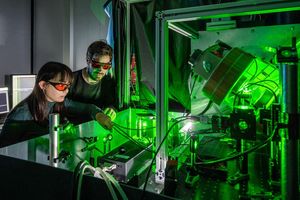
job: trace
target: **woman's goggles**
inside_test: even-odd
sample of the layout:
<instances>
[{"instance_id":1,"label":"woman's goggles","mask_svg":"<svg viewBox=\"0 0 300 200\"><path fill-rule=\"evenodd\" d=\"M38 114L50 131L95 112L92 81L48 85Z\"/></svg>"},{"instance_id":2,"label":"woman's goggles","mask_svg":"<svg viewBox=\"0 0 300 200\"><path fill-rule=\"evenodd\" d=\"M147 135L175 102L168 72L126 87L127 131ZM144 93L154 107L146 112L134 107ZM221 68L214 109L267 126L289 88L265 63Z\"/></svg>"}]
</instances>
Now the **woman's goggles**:
<instances>
[{"instance_id":1,"label":"woman's goggles","mask_svg":"<svg viewBox=\"0 0 300 200\"><path fill-rule=\"evenodd\" d=\"M48 83L53 86L56 90L61 91L65 91L65 90L70 88L71 84L59 83L51 82L49 81Z\"/></svg>"},{"instance_id":2,"label":"woman's goggles","mask_svg":"<svg viewBox=\"0 0 300 200\"><path fill-rule=\"evenodd\" d=\"M94 68L102 69L101 68L105 70L109 70L111 68L112 64L110 63L101 63L93 60L91 62L91 66Z\"/></svg>"}]
</instances>

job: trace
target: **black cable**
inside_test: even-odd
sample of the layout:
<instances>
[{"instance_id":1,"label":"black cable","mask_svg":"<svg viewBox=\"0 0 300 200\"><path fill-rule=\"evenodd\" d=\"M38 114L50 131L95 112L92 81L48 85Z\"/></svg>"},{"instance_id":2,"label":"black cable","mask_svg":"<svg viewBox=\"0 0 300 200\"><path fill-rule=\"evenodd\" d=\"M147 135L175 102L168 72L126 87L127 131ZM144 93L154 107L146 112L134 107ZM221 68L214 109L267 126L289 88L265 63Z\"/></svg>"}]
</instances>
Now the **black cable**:
<instances>
[{"instance_id":1,"label":"black cable","mask_svg":"<svg viewBox=\"0 0 300 200\"><path fill-rule=\"evenodd\" d=\"M260 83L266 82L270 82L274 84L275 85L277 86L275 87L279 87L277 83L275 81L266 79L267 80L263 80L251 83L246 84L244 87L250 87L254 85L258 86L263 87L270 91L274 97L276 103L277 102L278 102L277 96L275 92L273 91L275 90L273 90L267 86L259 84ZM240 93L241 95L242 91L237 92L239 93L231 93L235 95L233 103L233 106L237 105L236 104L236 100Z\"/></svg>"},{"instance_id":2,"label":"black cable","mask_svg":"<svg viewBox=\"0 0 300 200\"><path fill-rule=\"evenodd\" d=\"M198 77L198 75L196 75L194 79L193 84L191 90L190 97L191 97L195 84Z\"/></svg>"},{"instance_id":3,"label":"black cable","mask_svg":"<svg viewBox=\"0 0 300 200\"><path fill-rule=\"evenodd\" d=\"M126 129L129 130L140 130L142 129L136 128L131 128L123 126L114 122L112 123L120 128ZM142 130L152 129L156 128L156 126L152 127L148 127ZM175 118L176 119L185 118L188 116L183 116L185 115ZM197 118L197 116L193 116L191 117ZM175 119L173 119L172 119L169 121L173 120Z\"/></svg>"},{"instance_id":4,"label":"black cable","mask_svg":"<svg viewBox=\"0 0 300 200\"><path fill-rule=\"evenodd\" d=\"M198 75L195 75L195 78L193 74L192 77L194 77L194 79L191 89L190 94L190 99L191 99L193 92L196 81L198 77ZM186 107L185 109L184 112L185 113L187 114L184 116L188 116L189 114L190 113L186 113Z\"/></svg>"},{"instance_id":5,"label":"black cable","mask_svg":"<svg viewBox=\"0 0 300 200\"><path fill-rule=\"evenodd\" d=\"M209 100L208 104L206 106L203 110L204 111L202 111L197 115L201 116L199 115L204 115L211 107L213 105L213 101L211 100ZM186 117L189 115L185 115L182 117Z\"/></svg>"},{"instance_id":6,"label":"black cable","mask_svg":"<svg viewBox=\"0 0 300 200\"><path fill-rule=\"evenodd\" d=\"M190 137L192 136L190 136L187 138L174 148L175 149L180 147L178 146L185 146L189 145L189 143L185 143L189 140L190 140ZM183 150L179 155L180 156L175 157L178 158L181 157L184 152ZM172 158L174 158L174 156L171 154L174 152L170 152L169 156Z\"/></svg>"},{"instance_id":7,"label":"black cable","mask_svg":"<svg viewBox=\"0 0 300 200\"><path fill-rule=\"evenodd\" d=\"M74 170L73 177L72 192L72 198L73 200L77 200L77 190L79 182L79 176L82 169L87 163L87 161L83 160L81 160L77 165Z\"/></svg>"},{"instance_id":8,"label":"black cable","mask_svg":"<svg viewBox=\"0 0 300 200\"><path fill-rule=\"evenodd\" d=\"M114 122L113 124L119 127L120 128L126 129L129 130L138 130L136 131L141 130L142 130L142 129L136 128L131 128L120 125ZM144 128L143 130L152 129L157 128L155 127L146 127L148 128Z\"/></svg>"},{"instance_id":9,"label":"black cable","mask_svg":"<svg viewBox=\"0 0 300 200\"><path fill-rule=\"evenodd\" d=\"M274 136L277 130L277 128L276 126L273 132L270 137L265 140L262 144L257 145L243 152L241 152L235 155L228 157L220 159L214 160L207 160L204 162L200 162L194 164L198 165L207 165L219 163L235 159L242 156L250 153L258 149L262 148L267 145L267 144Z\"/></svg>"},{"instance_id":10,"label":"black cable","mask_svg":"<svg viewBox=\"0 0 300 200\"><path fill-rule=\"evenodd\" d=\"M251 86L254 85L255 85L266 88L267 89L272 93L275 99L276 104L278 102L276 93L270 88L266 86L260 84L254 83L252 83Z\"/></svg>"},{"instance_id":11,"label":"black cable","mask_svg":"<svg viewBox=\"0 0 300 200\"><path fill-rule=\"evenodd\" d=\"M242 97L240 97L240 93L241 95L243 91L242 90L237 93L233 92L231 93L234 95L235 95L233 102L233 106L241 104L240 103L240 99L241 101ZM249 101L245 99L245 103L246 102L250 104L250 101ZM236 104L236 101L238 97L238 104Z\"/></svg>"},{"instance_id":12,"label":"black cable","mask_svg":"<svg viewBox=\"0 0 300 200\"><path fill-rule=\"evenodd\" d=\"M199 115L202 115L206 113L211 107L213 103L212 99L211 101L210 99L207 105L204 109Z\"/></svg>"},{"instance_id":13,"label":"black cable","mask_svg":"<svg viewBox=\"0 0 300 200\"><path fill-rule=\"evenodd\" d=\"M142 200L144 199L144 197L147 185L148 179L149 181L150 174L152 167L153 164L155 159L156 159L156 157L167 137L174 126L179 123L188 119L191 119L195 117L186 117L183 119L181 119L175 122L170 127L167 132L162 141L159 145L156 151L152 160L146 176L144 185L141 199ZM183 116L179 117L178 118L183 118ZM177 118L173 119L176 120Z\"/></svg>"},{"instance_id":14,"label":"black cable","mask_svg":"<svg viewBox=\"0 0 300 200\"><path fill-rule=\"evenodd\" d=\"M267 79L259 81L253 82L255 83L254 84L265 82L270 82L274 84L275 85L277 85L275 86L279 88L279 86L275 81ZM253 84L253 83L247 83L249 84L246 86L251 85Z\"/></svg>"},{"instance_id":15,"label":"black cable","mask_svg":"<svg viewBox=\"0 0 300 200\"><path fill-rule=\"evenodd\" d=\"M155 153L151 150L150 150L148 146L144 146L144 145L138 142L134 139L126 134L127 133L123 131L123 130L116 126L115 128L114 126L114 130L118 133L120 134L134 143L139 147L146 150L147 151L152 152L150 153Z\"/></svg>"},{"instance_id":16,"label":"black cable","mask_svg":"<svg viewBox=\"0 0 300 200\"><path fill-rule=\"evenodd\" d=\"M99 148L95 147L93 148L96 150L103 155L104 155L104 151L103 153Z\"/></svg>"}]
</instances>

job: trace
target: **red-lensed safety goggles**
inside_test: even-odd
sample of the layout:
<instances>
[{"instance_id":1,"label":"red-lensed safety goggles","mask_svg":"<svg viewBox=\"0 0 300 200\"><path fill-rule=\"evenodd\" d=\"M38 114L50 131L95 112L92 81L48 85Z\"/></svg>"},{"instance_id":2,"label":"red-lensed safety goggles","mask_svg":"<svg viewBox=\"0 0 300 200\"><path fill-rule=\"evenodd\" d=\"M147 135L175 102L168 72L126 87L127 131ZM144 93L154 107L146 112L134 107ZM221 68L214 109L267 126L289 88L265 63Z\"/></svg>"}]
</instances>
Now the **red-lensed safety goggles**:
<instances>
[{"instance_id":1,"label":"red-lensed safety goggles","mask_svg":"<svg viewBox=\"0 0 300 200\"><path fill-rule=\"evenodd\" d=\"M93 68L97 68L101 69L101 68L105 70L109 70L111 68L112 64L110 63L102 63L92 60L91 64Z\"/></svg>"},{"instance_id":2,"label":"red-lensed safety goggles","mask_svg":"<svg viewBox=\"0 0 300 200\"><path fill-rule=\"evenodd\" d=\"M61 91L65 91L65 90L70 88L71 85L70 84L60 83L51 82L49 81L48 83L53 86L56 90Z\"/></svg>"}]
</instances>

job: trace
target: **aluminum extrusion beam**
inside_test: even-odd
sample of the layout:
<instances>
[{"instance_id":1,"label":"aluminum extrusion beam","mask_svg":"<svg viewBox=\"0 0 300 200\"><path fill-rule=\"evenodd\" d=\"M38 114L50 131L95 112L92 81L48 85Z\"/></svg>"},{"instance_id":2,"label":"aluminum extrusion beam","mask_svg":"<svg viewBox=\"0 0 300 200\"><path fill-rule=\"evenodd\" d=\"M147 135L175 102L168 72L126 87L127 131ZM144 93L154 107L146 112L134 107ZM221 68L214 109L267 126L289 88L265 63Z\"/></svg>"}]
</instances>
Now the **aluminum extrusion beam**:
<instances>
[{"instance_id":1,"label":"aluminum extrusion beam","mask_svg":"<svg viewBox=\"0 0 300 200\"><path fill-rule=\"evenodd\" d=\"M255 14L260 14L281 12L283 10L287 11L300 10L300 0L288 0L290 1L282 0L257 0L253 1L249 0L249 1L234 2L202 6L199 6L168 10L161 11L165 21L166 20L169 22L177 22L190 21L199 19L218 18L224 17L239 16Z\"/></svg>"},{"instance_id":2,"label":"aluminum extrusion beam","mask_svg":"<svg viewBox=\"0 0 300 200\"><path fill-rule=\"evenodd\" d=\"M158 149L161 144L161 146L156 158L156 170L155 181L158 183L163 183L165 178L165 170L167 158L168 157L167 150L167 146L164 142L167 135L168 127L168 82L169 54L168 50L169 42L168 25L167 21L163 19L159 12L156 16L156 36L155 45L156 49L155 56L155 79L156 101L156 146Z\"/></svg>"}]
</instances>

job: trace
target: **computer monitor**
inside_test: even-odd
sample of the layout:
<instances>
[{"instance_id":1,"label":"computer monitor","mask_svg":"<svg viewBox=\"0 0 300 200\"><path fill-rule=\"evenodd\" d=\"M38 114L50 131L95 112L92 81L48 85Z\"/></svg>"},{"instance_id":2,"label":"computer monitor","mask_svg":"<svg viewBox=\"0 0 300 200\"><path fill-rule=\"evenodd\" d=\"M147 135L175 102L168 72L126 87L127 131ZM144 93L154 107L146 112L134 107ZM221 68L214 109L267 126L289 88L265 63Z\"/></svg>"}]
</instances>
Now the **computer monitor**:
<instances>
[{"instance_id":1,"label":"computer monitor","mask_svg":"<svg viewBox=\"0 0 300 200\"><path fill-rule=\"evenodd\" d=\"M4 114L9 112L9 105L8 92L8 88L6 87L2 88L0 88L0 114Z\"/></svg>"},{"instance_id":2,"label":"computer monitor","mask_svg":"<svg viewBox=\"0 0 300 200\"><path fill-rule=\"evenodd\" d=\"M4 87L0 88L0 131L1 133L2 125L4 122L6 117L9 112L9 104L8 89L7 87Z\"/></svg>"},{"instance_id":3,"label":"computer monitor","mask_svg":"<svg viewBox=\"0 0 300 200\"><path fill-rule=\"evenodd\" d=\"M36 75L28 74L13 74L9 75L6 75L5 77L5 81L6 85L9 89L10 104L11 108L15 107L16 105L28 96L32 91L35 83L36 77Z\"/></svg>"}]
</instances>

